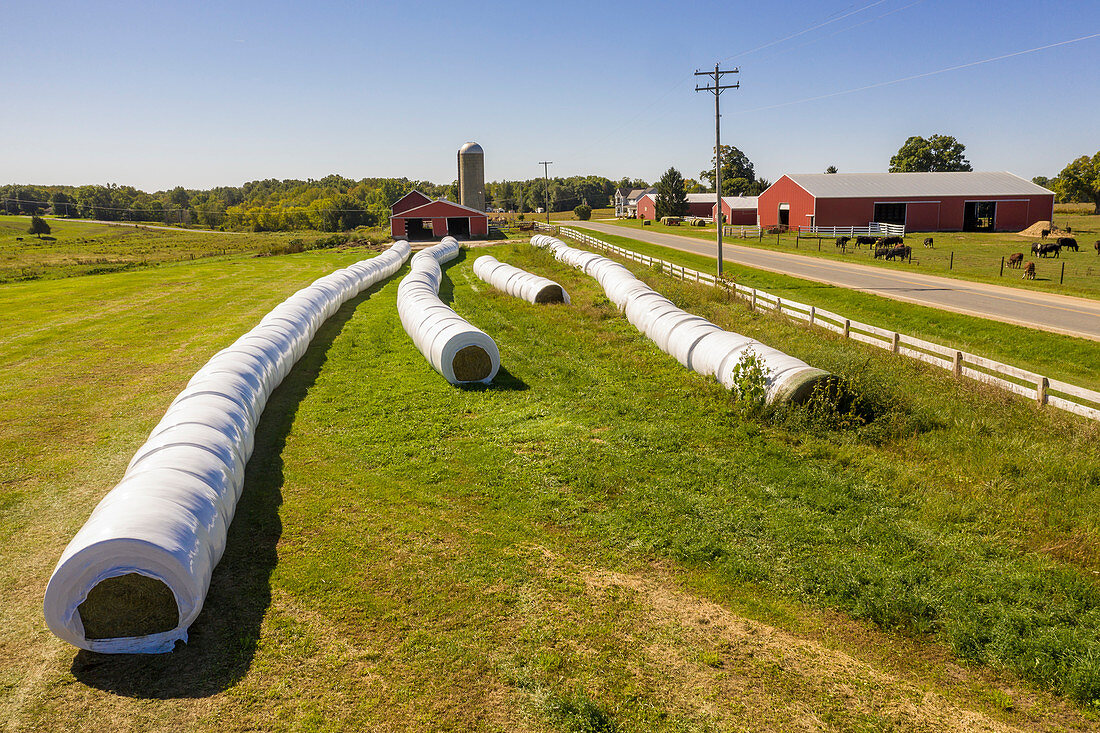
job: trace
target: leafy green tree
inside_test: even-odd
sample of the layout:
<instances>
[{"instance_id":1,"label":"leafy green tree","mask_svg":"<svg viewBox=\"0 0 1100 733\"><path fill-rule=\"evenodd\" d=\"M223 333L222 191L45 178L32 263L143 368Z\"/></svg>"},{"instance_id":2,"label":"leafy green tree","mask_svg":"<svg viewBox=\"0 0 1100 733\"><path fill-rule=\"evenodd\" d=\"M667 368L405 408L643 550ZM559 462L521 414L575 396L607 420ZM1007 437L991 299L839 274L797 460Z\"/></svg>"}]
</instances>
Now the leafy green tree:
<instances>
[{"instance_id":1,"label":"leafy green tree","mask_svg":"<svg viewBox=\"0 0 1100 733\"><path fill-rule=\"evenodd\" d=\"M1066 166L1056 179L1056 188L1065 201L1071 200L1081 202L1091 202L1094 206L1094 214L1100 214L1100 151L1093 156L1081 156Z\"/></svg>"},{"instance_id":2,"label":"leafy green tree","mask_svg":"<svg viewBox=\"0 0 1100 733\"><path fill-rule=\"evenodd\" d=\"M749 185L741 195L748 196L758 196L771 186L771 182L765 178L758 178Z\"/></svg>"},{"instance_id":3,"label":"leafy green tree","mask_svg":"<svg viewBox=\"0 0 1100 733\"><path fill-rule=\"evenodd\" d=\"M590 219L592 211L591 207L586 204L582 204L575 207L573 211L578 220L586 221Z\"/></svg>"},{"instance_id":4,"label":"leafy green tree","mask_svg":"<svg viewBox=\"0 0 1100 733\"><path fill-rule=\"evenodd\" d=\"M47 222L39 216L32 216L30 226L27 231L30 234L37 235L40 240L43 234L47 235L51 233L51 228Z\"/></svg>"},{"instance_id":5,"label":"leafy green tree","mask_svg":"<svg viewBox=\"0 0 1100 733\"><path fill-rule=\"evenodd\" d=\"M834 174L838 173L838 168L834 165L829 165L824 172L826 174Z\"/></svg>"},{"instance_id":6,"label":"leafy green tree","mask_svg":"<svg viewBox=\"0 0 1100 733\"><path fill-rule=\"evenodd\" d=\"M722 190L723 196L734 196L743 195L745 191L755 180L754 166L745 154L734 146L721 145L722 169ZM700 179L708 182L710 192L716 189L714 164L716 160L712 157L711 166L708 170L700 172Z\"/></svg>"},{"instance_id":7,"label":"leafy green tree","mask_svg":"<svg viewBox=\"0 0 1100 733\"><path fill-rule=\"evenodd\" d=\"M688 210L688 206L683 177L675 167L670 167L663 175L657 184L656 203L656 215L658 219L668 216L677 217L684 217Z\"/></svg>"},{"instance_id":8,"label":"leafy green tree","mask_svg":"<svg viewBox=\"0 0 1100 733\"><path fill-rule=\"evenodd\" d=\"M890 161L889 172L953 172L973 170L968 160L964 156L966 147L951 136L934 134L927 139L919 136L910 136Z\"/></svg>"}]
</instances>

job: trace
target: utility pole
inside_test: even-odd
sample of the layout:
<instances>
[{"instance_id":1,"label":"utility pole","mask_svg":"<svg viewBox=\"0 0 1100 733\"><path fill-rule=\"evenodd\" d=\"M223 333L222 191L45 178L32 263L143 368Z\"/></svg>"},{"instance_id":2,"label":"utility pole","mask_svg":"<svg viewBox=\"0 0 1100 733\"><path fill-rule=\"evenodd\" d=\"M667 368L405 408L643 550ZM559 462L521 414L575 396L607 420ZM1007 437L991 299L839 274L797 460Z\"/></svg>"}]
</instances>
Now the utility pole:
<instances>
[{"instance_id":1,"label":"utility pole","mask_svg":"<svg viewBox=\"0 0 1100 733\"><path fill-rule=\"evenodd\" d=\"M739 67L731 70L721 70L717 62L713 72L704 72L696 70L693 75L710 77L713 81L713 85L701 87L696 84L695 91L709 91L713 93L715 101L715 153L716 163L715 168L717 243L717 275L722 278L723 270L722 236L723 232L721 174L720 117L719 97L723 90L739 88L739 83L728 85L721 85L722 75L739 73Z\"/></svg>"},{"instance_id":2,"label":"utility pole","mask_svg":"<svg viewBox=\"0 0 1100 733\"><path fill-rule=\"evenodd\" d=\"M544 184L545 204L546 222L548 226L550 223L550 209L549 200L548 177L548 165L552 164L552 161L542 161L538 163L544 166Z\"/></svg>"}]
</instances>

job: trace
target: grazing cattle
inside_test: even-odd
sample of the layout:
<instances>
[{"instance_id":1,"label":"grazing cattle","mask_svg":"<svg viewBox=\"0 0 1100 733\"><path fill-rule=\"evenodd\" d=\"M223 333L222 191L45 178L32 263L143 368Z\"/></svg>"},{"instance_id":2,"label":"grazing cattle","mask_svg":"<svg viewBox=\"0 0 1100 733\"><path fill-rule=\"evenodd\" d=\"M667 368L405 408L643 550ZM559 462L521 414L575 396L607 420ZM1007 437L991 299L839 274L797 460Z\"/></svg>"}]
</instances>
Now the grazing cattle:
<instances>
[{"instance_id":1,"label":"grazing cattle","mask_svg":"<svg viewBox=\"0 0 1100 733\"><path fill-rule=\"evenodd\" d=\"M1031 245L1031 253L1034 255L1038 255L1043 244L1036 242Z\"/></svg>"},{"instance_id":2,"label":"grazing cattle","mask_svg":"<svg viewBox=\"0 0 1100 733\"><path fill-rule=\"evenodd\" d=\"M1100 256L1100 240L1097 240L1094 245L1094 247L1096 250L1098 256Z\"/></svg>"},{"instance_id":3,"label":"grazing cattle","mask_svg":"<svg viewBox=\"0 0 1100 733\"><path fill-rule=\"evenodd\" d=\"M857 247L863 245L867 245L872 246L876 244L877 238L869 236L857 236L855 242Z\"/></svg>"},{"instance_id":4,"label":"grazing cattle","mask_svg":"<svg viewBox=\"0 0 1100 733\"><path fill-rule=\"evenodd\" d=\"M896 259L904 260L910 258L911 254L911 247L904 245L896 245L890 249L885 258L889 260Z\"/></svg>"},{"instance_id":5,"label":"grazing cattle","mask_svg":"<svg viewBox=\"0 0 1100 733\"><path fill-rule=\"evenodd\" d=\"M1017 269L1022 266L1023 258L1024 257L1023 253L1015 253L1010 255L1007 262L1009 269Z\"/></svg>"},{"instance_id":6,"label":"grazing cattle","mask_svg":"<svg viewBox=\"0 0 1100 733\"><path fill-rule=\"evenodd\" d=\"M1074 251L1079 251L1076 239L1072 237L1058 237L1057 242L1058 246L1062 248L1071 249Z\"/></svg>"},{"instance_id":7,"label":"grazing cattle","mask_svg":"<svg viewBox=\"0 0 1100 733\"><path fill-rule=\"evenodd\" d=\"M837 248L846 248L847 245L851 238L846 236L844 237L836 237L835 243Z\"/></svg>"},{"instance_id":8,"label":"grazing cattle","mask_svg":"<svg viewBox=\"0 0 1100 733\"><path fill-rule=\"evenodd\" d=\"M1072 227L1068 226L1066 228L1065 226L1065 231L1067 234L1071 234L1072 232Z\"/></svg>"},{"instance_id":9,"label":"grazing cattle","mask_svg":"<svg viewBox=\"0 0 1100 733\"><path fill-rule=\"evenodd\" d=\"M891 248L887 247L883 247L875 247L874 252L874 258L877 259L886 257L890 252Z\"/></svg>"},{"instance_id":10,"label":"grazing cattle","mask_svg":"<svg viewBox=\"0 0 1100 733\"><path fill-rule=\"evenodd\" d=\"M1034 262L1028 262L1024 268L1023 279L1029 279L1034 280L1036 272L1035 273L1036 267Z\"/></svg>"},{"instance_id":11,"label":"grazing cattle","mask_svg":"<svg viewBox=\"0 0 1100 733\"><path fill-rule=\"evenodd\" d=\"M904 244L904 238L900 236L886 236L882 241L883 246L891 246L900 245Z\"/></svg>"},{"instance_id":12,"label":"grazing cattle","mask_svg":"<svg viewBox=\"0 0 1100 733\"><path fill-rule=\"evenodd\" d=\"M1046 239L1050 234L1051 233L1049 229L1042 229L1040 234L1042 239Z\"/></svg>"},{"instance_id":13,"label":"grazing cattle","mask_svg":"<svg viewBox=\"0 0 1100 733\"><path fill-rule=\"evenodd\" d=\"M1039 245L1038 254L1041 257L1046 257L1052 254L1056 257L1060 257L1061 244L1048 242Z\"/></svg>"},{"instance_id":14,"label":"grazing cattle","mask_svg":"<svg viewBox=\"0 0 1100 733\"><path fill-rule=\"evenodd\" d=\"M924 239L923 245L928 248L934 248L934 241L932 237L929 237Z\"/></svg>"}]
</instances>

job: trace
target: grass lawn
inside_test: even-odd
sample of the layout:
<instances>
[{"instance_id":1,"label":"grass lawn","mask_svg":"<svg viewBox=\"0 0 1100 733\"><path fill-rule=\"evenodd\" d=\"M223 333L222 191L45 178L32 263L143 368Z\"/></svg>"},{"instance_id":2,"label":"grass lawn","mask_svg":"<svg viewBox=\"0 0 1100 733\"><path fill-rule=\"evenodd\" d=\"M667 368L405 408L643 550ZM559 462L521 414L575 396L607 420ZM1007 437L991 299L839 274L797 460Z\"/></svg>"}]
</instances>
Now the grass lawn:
<instances>
[{"instance_id":1,"label":"grass lawn","mask_svg":"<svg viewBox=\"0 0 1100 733\"><path fill-rule=\"evenodd\" d=\"M304 231L260 233L156 228L142 225L102 224L47 218L51 233L40 238L27 234L30 216L0 215L0 283L117 272L152 266L164 262L191 260L235 254L285 250L288 244L297 239L309 246L313 241L333 236L322 232Z\"/></svg>"},{"instance_id":2,"label":"grass lawn","mask_svg":"<svg viewBox=\"0 0 1100 733\"><path fill-rule=\"evenodd\" d=\"M830 310L848 318L938 343L1030 370L1083 387L1100 391L1100 348L1092 341L896 301L870 294L741 266L727 262L724 268L725 275L740 283L809 305ZM627 237L595 232L593 236L613 244L710 273L714 267L713 258L672 249Z\"/></svg>"},{"instance_id":3,"label":"grass lawn","mask_svg":"<svg viewBox=\"0 0 1100 733\"><path fill-rule=\"evenodd\" d=\"M913 247L914 265L874 259L867 247L838 250L832 237L821 240L798 238L793 234L764 234L762 238L723 238L728 243L765 249L774 249L835 260L854 262L893 269L911 269L922 273L1093 298L1100 298L1100 259L1092 245L1100 236L1100 216L1086 215L1055 216L1060 226L1070 221L1080 249L1077 253L1065 249L1059 258L1031 256L1030 245L1039 238L1026 238L1012 233L912 232L907 234L906 243ZM713 241L716 236L715 227L668 226L655 222L643 228L652 231L686 236ZM1007 258L1014 253L1024 253L1025 261L1036 262L1036 280L1022 280L1020 271L1004 268L1004 276L1000 275L1001 257ZM605 222L631 229L642 229L641 220L612 219ZM934 238L935 248L929 249L921 246L926 237ZM1059 283L1065 263L1064 283Z\"/></svg>"},{"instance_id":4,"label":"grass lawn","mask_svg":"<svg viewBox=\"0 0 1100 733\"><path fill-rule=\"evenodd\" d=\"M77 652L48 634L40 615L43 589L59 554L193 372L294 290L366 253L321 251L260 259L238 256L126 272L0 286L0 446L0 714L11 730L444 730L621 731L831 728L838 730L1089 730L1100 722L1088 705L1100 697L1100 462L1097 426L913 363L726 302L712 291L640 272L682 306L847 377L865 401L862 425L821 408L746 418L717 383L684 370L629 325L591 279L524 245L504 244L483 251L560 281L574 298L571 306L535 307L495 291L472 275L473 251L448 266L441 294L500 345L503 371L488 389L456 389L432 371L401 328L393 302L399 277L373 288L332 317L266 409L227 548L189 642L169 656L107 657Z\"/></svg>"}]
</instances>

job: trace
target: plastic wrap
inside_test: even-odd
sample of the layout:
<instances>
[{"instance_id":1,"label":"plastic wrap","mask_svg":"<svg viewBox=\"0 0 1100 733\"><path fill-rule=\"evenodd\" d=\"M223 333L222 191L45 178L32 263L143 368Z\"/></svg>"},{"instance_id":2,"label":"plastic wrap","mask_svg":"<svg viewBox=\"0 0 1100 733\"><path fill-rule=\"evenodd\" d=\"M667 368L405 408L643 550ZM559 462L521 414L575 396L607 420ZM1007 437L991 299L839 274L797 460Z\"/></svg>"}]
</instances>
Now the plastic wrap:
<instances>
[{"instance_id":1,"label":"plastic wrap","mask_svg":"<svg viewBox=\"0 0 1100 733\"><path fill-rule=\"evenodd\" d=\"M407 242L400 241L378 256L337 271L300 290L267 314L257 326L209 360L193 377L134 456L119 484L106 495L65 549L48 583L43 606L47 625L58 637L80 648L103 653L161 653L171 651L178 640L186 641L188 628L201 611L213 571L225 548L227 532L243 487L244 468L252 452L257 424L268 398L306 350L318 327L348 299L397 272L411 253ZM92 628L86 631L85 614Z\"/></svg>"},{"instance_id":2,"label":"plastic wrap","mask_svg":"<svg viewBox=\"0 0 1100 733\"><path fill-rule=\"evenodd\" d=\"M432 366L452 384L490 383L500 368L499 351L493 339L472 325L441 301L438 294L443 275L440 265L456 257L460 251L459 243L452 237L447 236L437 245L418 252L412 259L409 273L399 285L397 299L398 312L405 331Z\"/></svg>"},{"instance_id":3,"label":"plastic wrap","mask_svg":"<svg viewBox=\"0 0 1100 733\"><path fill-rule=\"evenodd\" d=\"M490 255L484 255L474 260L473 269L476 276L494 287L522 300L532 303L570 302L569 295L561 285L553 281L499 261Z\"/></svg>"},{"instance_id":4,"label":"plastic wrap","mask_svg":"<svg viewBox=\"0 0 1100 733\"><path fill-rule=\"evenodd\" d=\"M623 265L600 255L571 247L556 238L541 234L531 237L533 246L548 249L559 260L576 268L597 279L608 298L624 312L628 320L665 352L673 356L683 365L703 375L713 376L728 389L735 389L735 368L749 349L766 366L766 402L804 400L818 383L831 378L829 373L746 336L727 331L701 317L686 312L636 277Z\"/></svg>"}]
</instances>

